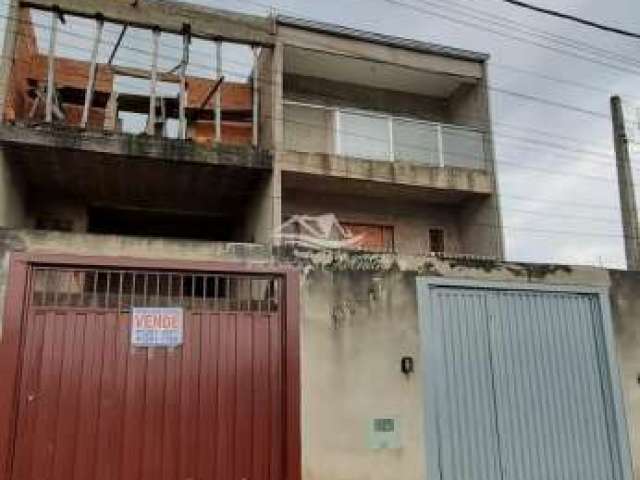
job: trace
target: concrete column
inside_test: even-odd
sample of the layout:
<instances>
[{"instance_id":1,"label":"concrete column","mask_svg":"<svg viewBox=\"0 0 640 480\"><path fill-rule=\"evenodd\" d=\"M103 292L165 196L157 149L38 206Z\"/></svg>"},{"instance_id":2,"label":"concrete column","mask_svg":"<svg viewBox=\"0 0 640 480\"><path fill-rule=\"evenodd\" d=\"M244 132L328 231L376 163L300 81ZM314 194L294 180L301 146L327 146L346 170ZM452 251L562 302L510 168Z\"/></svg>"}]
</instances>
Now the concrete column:
<instances>
[{"instance_id":1,"label":"concrete column","mask_svg":"<svg viewBox=\"0 0 640 480\"><path fill-rule=\"evenodd\" d=\"M284 134L283 101L283 88L284 48L283 44L278 42L273 48L271 71L271 85L272 93L271 97L272 101L272 106L271 119L273 124L272 133L272 143L274 151L279 151L283 150Z\"/></svg>"},{"instance_id":2,"label":"concrete column","mask_svg":"<svg viewBox=\"0 0 640 480\"><path fill-rule=\"evenodd\" d=\"M623 110L620 97L614 96L611 101L614 141L620 201L627 266L627 270L640 271L640 234L634 184Z\"/></svg>"},{"instance_id":3,"label":"concrete column","mask_svg":"<svg viewBox=\"0 0 640 480\"><path fill-rule=\"evenodd\" d=\"M461 215L460 232L462 249L461 253L492 257L502 260L504 259L504 237L502 216L499 193L498 172L491 123L491 107L488 87L489 83L487 65L483 64L483 77L478 86L481 90L479 94L479 106L482 118L481 124L484 130L485 167L490 176L492 194L485 199L478 199L467 204Z\"/></svg>"},{"instance_id":4,"label":"concrete column","mask_svg":"<svg viewBox=\"0 0 640 480\"><path fill-rule=\"evenodd\" d=\"M14 61L14 56L19 26L19 0L9 0L7 11L6 25L3 43L2 56L0 60L0 122L4 121L5 117L5 111L7 104L7 100L10 93L12 72Z\"/></svg>"},{"instance_id":5,"label":"concrete column","mask_svg":"<svg viewBox=\"0 0 640 480\"><path fill-rule=\"evenodd\" d=\"M282 222L282 185L281 156L284 149L284 132L283 83L284 53L284 45L279 41L273 48L272 64L271 69L272 101L272 110L271 114L272 122L272 140L274 160L272 180L272 213L271 217L272 231L278 229ZM279 246L280 242L278 238L273 238L272 242L273 246Z\"/></svg>"}]
</instances>

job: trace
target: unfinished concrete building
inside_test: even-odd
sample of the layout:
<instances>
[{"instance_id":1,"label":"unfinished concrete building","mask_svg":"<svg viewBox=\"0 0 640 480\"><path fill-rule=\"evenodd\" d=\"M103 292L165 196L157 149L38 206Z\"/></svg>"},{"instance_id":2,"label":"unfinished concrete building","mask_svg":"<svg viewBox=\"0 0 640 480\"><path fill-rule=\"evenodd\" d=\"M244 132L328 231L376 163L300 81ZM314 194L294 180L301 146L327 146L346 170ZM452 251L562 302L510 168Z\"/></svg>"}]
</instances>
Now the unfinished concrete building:
<instances>
[{"instance_id":1,"label":"unfinished concrete building","mask_svg":"<svg viewBox=\"0 0 640 480\"><path fill-rule=\"evenodd\" d=\"M346 230L362 239L357 248L368 251L502 257L503 252L492 149L486 73L486 55L286 17L262 18L185 6L168 6L172 19L147 17L151 7L71 1L63 11L53 2L26 2L13 9L5 48L0 136L2 147L1 226L17 228L239 242L278 245L278 227L293 216L333 214Z\"/></svg>"},{"instance_id":2,"label":"unfinished concrete building","mask_svg":"<svg viewBox=\"0 0 640 480\"><path fill-rule=\"evenodd\" d=\"M0 480L84 479L177 480L458 480L462 478L640 480L639 274L634 272L503 262L484 55L287 17L268 18L225 12L167 0L11 0L0 84Z\"/></svg>"}]
</instances>

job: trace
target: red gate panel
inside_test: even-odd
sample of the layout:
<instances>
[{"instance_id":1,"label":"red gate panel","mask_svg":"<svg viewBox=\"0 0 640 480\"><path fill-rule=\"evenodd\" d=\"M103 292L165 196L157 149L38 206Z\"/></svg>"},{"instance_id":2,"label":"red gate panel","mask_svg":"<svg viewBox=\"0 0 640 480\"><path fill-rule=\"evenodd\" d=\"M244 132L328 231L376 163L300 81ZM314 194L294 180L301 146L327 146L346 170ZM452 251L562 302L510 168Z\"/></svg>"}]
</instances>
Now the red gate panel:
<instances>
[{"instance_id":1,"label":"red gate panel","mask_svg":"<svg viewBox=\"0 0 640 480\"><path fill-rule=\"evenodd\" d=\"M13 469L13 480L54 480L89 479L120 480L195 479L281 480L284 466L283 324L276 278L204 276L179 273L118 272L81 270L56 271L44 269L33 276L31 303L27 312ZM181 305L184 309L184 344L175 348L135 348L130 343L131 306ZM150 275L157 275L156 284Z\"/></svg>"}]
</instances>

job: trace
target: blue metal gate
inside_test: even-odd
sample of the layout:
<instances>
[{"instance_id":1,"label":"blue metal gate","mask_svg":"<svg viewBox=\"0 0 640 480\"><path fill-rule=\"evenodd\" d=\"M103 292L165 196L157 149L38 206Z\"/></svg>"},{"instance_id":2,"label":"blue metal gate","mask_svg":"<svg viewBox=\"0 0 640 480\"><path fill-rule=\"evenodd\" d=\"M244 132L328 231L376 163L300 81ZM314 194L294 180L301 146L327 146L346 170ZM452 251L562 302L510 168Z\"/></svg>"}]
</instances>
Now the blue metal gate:
<instances>
[{"instance_id":1,"label":"blue metal gate","mask_svg":"<svg viewBox=\"0 0 640 480\"><path fill-rule=\"evenodd\" d=\"M419 280L419 296L425 363L427 456L429 479L456 480L631 480L628 444L613 353L607 299L597 291L515 289L511 287L464 286L455 282Z\"/></svg>"}]
</instances>

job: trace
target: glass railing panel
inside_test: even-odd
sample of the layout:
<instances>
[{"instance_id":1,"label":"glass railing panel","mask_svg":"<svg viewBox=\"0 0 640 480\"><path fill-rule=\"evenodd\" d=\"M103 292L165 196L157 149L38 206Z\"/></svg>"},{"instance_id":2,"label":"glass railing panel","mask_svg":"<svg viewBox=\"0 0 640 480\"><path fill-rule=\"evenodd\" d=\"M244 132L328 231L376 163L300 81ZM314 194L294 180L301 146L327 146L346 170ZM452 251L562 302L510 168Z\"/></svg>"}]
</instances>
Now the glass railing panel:
<instances>
[{"instance_id":1,"label":"glass railing panel","mask_svg":"<svg viewBox=\"0 0 640 480\"><path fill-rule=\"evenodd\" d=\"M333 111L329 109L304 106L293 104L284 104L284 144L286 149L291 151L315 153L334 153L333 115Z\"/></svg>"},{"instance_id":2,"label":"glass railing panel","mask_svg":"<svg viewBox=\"0 0 640 480\"><path fill-rule=\"evenodd\" d=\"M479 131L457 127L446 126L442 125L442 132L443 156L445 166L475 169L484 169L486 165L486 161L483 134Z\"/></svg>"},{"instance_id":3,"label":"glass railing panel","mask_svg":"<svg viewBox=\"0 0 640 480\"><path fill-rule=\"evenodd\" d=\"M339 125L340 138L339 143L340 148L338 152L342 155L373 160L390 160L390 135L388 118L376 116L370 116L357 113L347 112L340 112Z\"/></svg>"},{"instance_id":4,"label":"glass railing panel","mask_svg":"<svg viewBox=\"0 0 640 480\"><path fill-rule=\"evenodd\" d=\"M393 142L394 160L420 163L428 165L436 166L440 164L440 159L438 143L438 125L429 123L410 121L399 119L393 119Z\"/></svg>"},{"instance_id":5,"label":"glass railing panel","mask_svg":"<svg viewBox=\"0 0 640 480\"><path fill-rule=\"evenodd\" d=\"M409 162L432 166L445 166L478 169L486 169L486 148L484 135L481 131L470 128L402 118L396 118L386 115L288 102L284 106L285 128L284 135L285 149L293 151L315 153L335 154L350 157L381 161L394 161Z\"/></svg>"}]
</instances>

